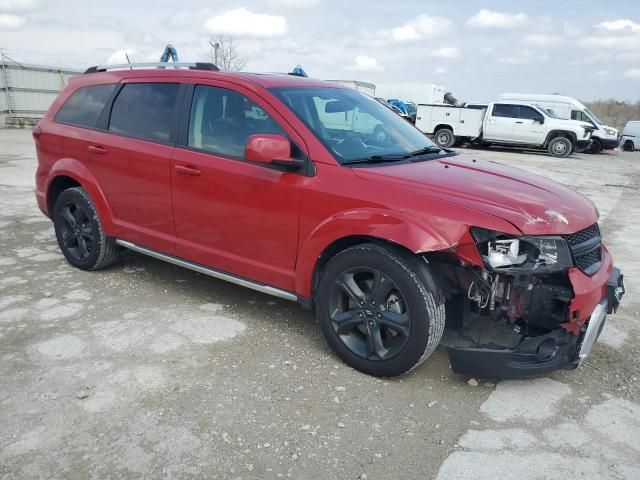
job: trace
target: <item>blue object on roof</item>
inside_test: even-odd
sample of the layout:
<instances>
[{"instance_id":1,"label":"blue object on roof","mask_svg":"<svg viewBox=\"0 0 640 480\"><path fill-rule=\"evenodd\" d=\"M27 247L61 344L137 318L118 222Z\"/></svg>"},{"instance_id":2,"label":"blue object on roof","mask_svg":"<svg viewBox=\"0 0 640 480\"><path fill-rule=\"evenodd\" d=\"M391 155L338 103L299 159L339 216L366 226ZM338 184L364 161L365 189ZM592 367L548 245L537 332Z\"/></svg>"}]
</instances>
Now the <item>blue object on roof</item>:
<instances>
[{"instance_id":1,"label":"blue object on roof","mask_svg":"<svg viewBox=\"0 0 640 480\"><path fill-rule=\"evenodd\" d=\"M161 56L160 61L160 62L165 63L169 61L170 59L174 62L179 62L178 55L176 49L170 44L168 44L165 49Z\"/></svg>"},{"instance_id":2,"label":"blue object on roof","mask_svg":"<svg viewBox=\"0 0 640 480\"><path fill-rule=\"evenodd\" d=\"M307 73L304 70L301 66L302 65L297 65L297 66L293 68L292 72L289 74L291 75L303 77L308 77Z\"/></svg>"}]
</instances>

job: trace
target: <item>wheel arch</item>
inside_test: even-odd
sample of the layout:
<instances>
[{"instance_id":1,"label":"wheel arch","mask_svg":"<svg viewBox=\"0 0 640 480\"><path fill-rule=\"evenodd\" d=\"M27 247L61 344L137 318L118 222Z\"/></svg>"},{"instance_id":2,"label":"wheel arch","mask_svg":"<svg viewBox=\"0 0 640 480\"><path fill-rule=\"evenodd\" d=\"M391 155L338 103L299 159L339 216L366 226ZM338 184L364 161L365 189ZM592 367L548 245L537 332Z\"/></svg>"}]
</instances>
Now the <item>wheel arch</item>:
<instances>
[{"instance_id":1,"label":"wheel arch","mask_svg":"<svg viewBox=\"0 0 640 480\"><path fill-rule=\"evenodd\" d=\"M358 244L370 242L389 246L394 249L413 254L438 251L453 247L468 234L468 228L461 223L447 225L443 234L434 230L428 225L420 225L391 211L374 209L376 210L364 210L348 211L334 217L319 225L300 245L296 270L295 287L297 294L305 298L311 298L317 276L331 258L341 251Z\"/></svg>"},{"instance_id":2,"label":"wheel arch","mask_svg":"<svg viewBox=\"0 0 640 480\"><path fill-rule=\"evenodd\" d=\"M312 277L312 290L315 290L318 280L329 261L336 255L345 250L354 246L366 243L372 243L378 245L384 246L410 254L413 252L403 245L396 243L384 238L367 235L349 235L351 236L342 237L335 240L328 245L317 258L314 267Z\"/></svg>"},{"instance_id":3,"label":"wheel arch","mask_svg":"<svg viewBox=\"0 0 640 480\"><path fill-rule=\"evenodd\" d=\"M553 130L548 133L544 143L544 147L547 147L551 141L556 138L561 137L568 138L572 142L572 146L577 140L577 136L575 132L564 130Z\"/></svg>"},{"instance_id":4,"label":"wheel arch","mask_svg":"<svg viewBox=\"0 0 640 480\"><path fill-rule=\"evenodd\" d=\"M67 175L59 175L54 177L49 184L46 194L46 200L47 210L51 216L52 216L56 201L62 192L68 189L82 186L77 180Z\"/></svg>"},{"instance_id":5,"label":"wheel arch","mask_svg":"<svg viewBox=\"0 0 640 480\"><path fill-rule=\"evenodd\" d=\"M103 227L107 235L113 235L114 228L112 212L107 202L104 194L92 172L83 164L76 159L65 158L58 161L53 167L48 176L45 189L47 212L48 216L52 218L56 199L64 191L70 188L77 187L82 187L87 193L94 204L100 218Z\"/></svg>"},{"instance_id":6,"label":"wheel arch","mask_svg":"<svg viewBox=\"0 0 640 480\"><path fill-rule=\"evenodd\" d=\"M450 124L441 123L434 127L433 131L435 134L438 130L442 129L446 129L451 131L455 135L453 126L449 125Z\"/></svg>"}]
</instances>

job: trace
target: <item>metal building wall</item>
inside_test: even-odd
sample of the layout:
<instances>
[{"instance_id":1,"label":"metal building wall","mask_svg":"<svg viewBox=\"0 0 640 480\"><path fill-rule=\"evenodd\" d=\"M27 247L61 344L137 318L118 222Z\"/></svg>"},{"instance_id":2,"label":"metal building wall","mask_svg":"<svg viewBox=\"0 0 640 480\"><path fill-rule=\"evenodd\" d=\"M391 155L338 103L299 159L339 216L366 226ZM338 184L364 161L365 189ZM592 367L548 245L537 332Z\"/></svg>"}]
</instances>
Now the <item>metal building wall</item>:
<instances>
[{"instance_id":1,"label":"metal building wall","mask_svg":"<svg viewBox=\"0 0 640 480\"><path fill-rule=\"evenodd\" d=\"M4 57L0 59L0 126L26 126L35 124L46 112L58 94L67 83L69 77L83 73L77 70L55 67L23 64L19 64Z\"/></svg>"}]
</instances>

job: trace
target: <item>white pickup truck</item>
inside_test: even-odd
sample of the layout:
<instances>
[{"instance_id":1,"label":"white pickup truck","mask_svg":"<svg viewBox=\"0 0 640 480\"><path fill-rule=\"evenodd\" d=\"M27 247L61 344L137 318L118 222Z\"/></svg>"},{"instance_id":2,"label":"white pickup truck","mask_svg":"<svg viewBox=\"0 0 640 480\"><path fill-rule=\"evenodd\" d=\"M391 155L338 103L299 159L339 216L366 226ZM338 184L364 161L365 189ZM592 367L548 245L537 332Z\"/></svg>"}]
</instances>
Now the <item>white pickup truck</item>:
<instances>
[{"instance_id":1,"label":"white pickup truck","mask_svg":"<svg viewBox=\"0 0 640 480\"><path fill-rule=\"evenodd\" d=\"M546 149L553 157L566 157L574 151L585 151L590 145L593 126L579 121L559 119L547 109L522 102L508 101L510 102L493 102L486 105L476 104L461 107L435 104L429 105L424 104L418 105L416 123L416 127L425 133L434 136L435 143L446 148L469 141L475 144L488 146L493 145L518 146L526 148Z\"/></svg>"}]
</instances>

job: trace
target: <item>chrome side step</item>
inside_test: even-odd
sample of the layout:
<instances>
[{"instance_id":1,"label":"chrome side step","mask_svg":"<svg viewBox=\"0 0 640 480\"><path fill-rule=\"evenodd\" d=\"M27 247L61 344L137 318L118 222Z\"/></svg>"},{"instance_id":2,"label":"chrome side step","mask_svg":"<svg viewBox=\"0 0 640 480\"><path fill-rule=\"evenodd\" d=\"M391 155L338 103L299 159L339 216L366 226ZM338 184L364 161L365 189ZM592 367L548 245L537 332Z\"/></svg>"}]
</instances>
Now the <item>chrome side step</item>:
<instances>
[{"instance_id":1,"label":"chrome side step","mask_svg":"<svg viewBox=\"0 0 640 480\"><path fill-rule=\"evenodd\" d=\"M155 251L121 239L116 239L116 243L126 248L178 266L186 268L206 275L232 283L263 293L291 301L297 301L298 297L293 293L270 286L258 283L227 273L206 267L205 266Z\"/></svg>"}]
</instances>

